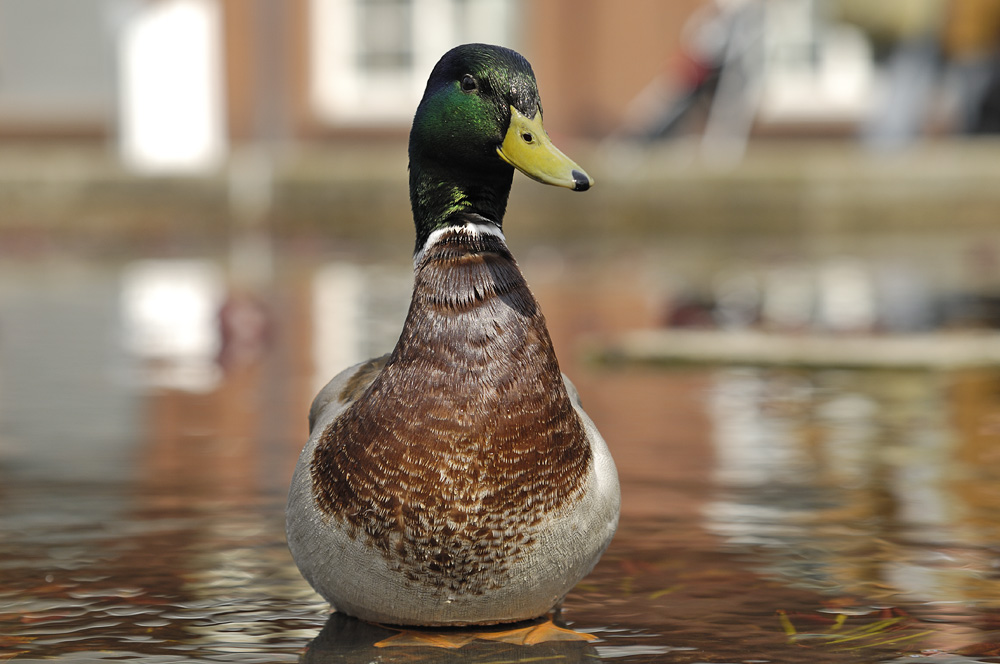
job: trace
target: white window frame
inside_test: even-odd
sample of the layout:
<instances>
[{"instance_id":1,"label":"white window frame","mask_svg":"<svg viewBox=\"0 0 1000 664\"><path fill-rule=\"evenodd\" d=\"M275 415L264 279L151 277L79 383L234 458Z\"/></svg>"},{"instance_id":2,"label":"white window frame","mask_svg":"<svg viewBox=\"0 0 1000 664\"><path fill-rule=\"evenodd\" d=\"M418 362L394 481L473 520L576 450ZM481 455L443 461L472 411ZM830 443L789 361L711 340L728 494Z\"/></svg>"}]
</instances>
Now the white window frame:
<instances>
[{"instance_id":1,"label":"white window frame","mask_svg":"<svg viewBox=\"0 0 1000 664\"><path fill-rule=\"evenodd\" d=\"M412 60L408 69L396 72L372 72L361 69L358 64L359 40L361 36L355 28L358 21L356 0L309 0L309 99L312 111L321 122L337 126L362 127L395 126L408 124L423 92L427 77L436 62L445 51L457 44L475 41L511 45L517 0L409 0L412 5L411 39L413 47Z\"/></svg>"}]
</instances>

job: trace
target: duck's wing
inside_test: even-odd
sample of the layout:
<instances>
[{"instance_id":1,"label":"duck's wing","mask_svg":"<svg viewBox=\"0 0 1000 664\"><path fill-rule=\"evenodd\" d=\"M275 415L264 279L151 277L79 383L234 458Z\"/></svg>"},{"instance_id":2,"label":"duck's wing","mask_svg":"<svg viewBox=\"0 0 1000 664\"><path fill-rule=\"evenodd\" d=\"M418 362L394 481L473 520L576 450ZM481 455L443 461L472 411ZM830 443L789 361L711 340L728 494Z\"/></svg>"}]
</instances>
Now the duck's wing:
<instances>
[{"instance_id":1,"label":"duck's wing","mask_svg":"<svg viewBox=\"0 0 1000 664\"><path fill-rule=\"evenodd\" d=\"M571 401L575 409L582 410L582 405L578 390L565 373L562 373L562 379L566 388Z\"/></svg>"},{"instance_id":2,"label":"duck's wing","mask_svg":"<svg viewBox=\"0 0 1000 664\"><path fill-rule=\"evenodd\" d=\"M591 450L597 482L594 493L600 497L596 499L601 508L601 516L597 516L597 512L592 512L591 517L606 523L605 538L605 547L611 539L617 527L620 510L620 488L616 466L605 441L589 416L583 409L578 391L570 380L564 373L562 377L573 407L583 426Z\"/></svg>"},{"instance_id":3,"label":"duck's wing","mask_svg":"<svg viewBox=\"0 0 1000 664\"><path fill-rule=\"evenodd\" d=\"M582 423L598 465L605 467L603 472L606 477L613 477L614 482L617 487L617 475L614 464L607 447L606 443L594 423L584 409L577 389L570 379L564 374L562 374L563 381L573 406Z\"/></svg>"},{"instance_id":4,"label":"duck's wing","mask_svg":"<svg viewBox=\"0 0 1000 664\"><path fill-rule=\"evenodd\" d=\"M385 366L389 358L389 353L385 355L365 361L347 368L335 376L315 397L309 410L309 427L312 432L318 421L329 422L363 393Z\"/></svg>"}]
</instances>

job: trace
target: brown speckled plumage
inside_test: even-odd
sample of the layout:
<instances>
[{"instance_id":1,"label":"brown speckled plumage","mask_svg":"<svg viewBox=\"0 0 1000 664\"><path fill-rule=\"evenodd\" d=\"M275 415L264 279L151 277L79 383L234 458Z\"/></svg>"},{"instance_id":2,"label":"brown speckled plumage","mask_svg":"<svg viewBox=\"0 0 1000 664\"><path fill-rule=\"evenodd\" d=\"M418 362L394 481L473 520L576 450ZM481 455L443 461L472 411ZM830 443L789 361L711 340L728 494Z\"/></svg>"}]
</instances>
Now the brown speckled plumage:
<instances>
[{"instance_id":1,"label":"brown speckled plumage","mask_svg":"<svg viewBox=\"0 0 1000 664\"><path fill-rule=\"evenodd\" d=\"M337 398L343 402L351 402L358 398L376 375L384 368L391 354L386 354L365 362L347 382ZM312 427L312 423L310 423L310 430Z\"/></svg>"},{"instance_id":2,"label":"brown speckled plumage","mask_svg":"<svg viewBox=\"0 0 1000 664\"><path fill-rule=\"evenodd\" d=\"M544 516L579 497L592 458L589 443L566 391L542 315L502 237L457 226L429 246L417 265L412 303L402 335L380 374L323 433L310 463L314 497L324 517L340 522L352 538L363 538L411 581L444 593L479 594L504 584L508 567L532 546Z\"/></svg>"}]
</instances>

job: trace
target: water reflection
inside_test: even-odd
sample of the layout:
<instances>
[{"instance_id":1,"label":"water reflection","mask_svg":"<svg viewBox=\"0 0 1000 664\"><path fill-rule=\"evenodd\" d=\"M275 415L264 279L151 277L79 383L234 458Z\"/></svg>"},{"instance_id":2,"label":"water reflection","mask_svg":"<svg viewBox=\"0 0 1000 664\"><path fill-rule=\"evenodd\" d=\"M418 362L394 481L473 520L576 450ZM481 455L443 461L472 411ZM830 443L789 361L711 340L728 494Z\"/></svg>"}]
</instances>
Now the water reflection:
<instances>
[{"instance_id":1,"label":"water reflection","mask_svg":"<svg viewBox=\"0 0 1000 664\"><path fill-rule=\"evenodd\" d=\"M392 349L398 337L409 302L412 279L410 270L395 270L380 266L361 266L352 262L341 261L328 263L319 267L312 276L312 349L315 366L313 386L316 392L344 368L373 357L379 356Z\"/></svg>"},{"instance_id":2,"label":"water reflection","mask_svg":"<svg viewBox=\"0 0 1000 664\"><path fill-rule=\"evenodd\" d=\"M167 508L126 486L48 484L44 488L7 481L1 525L5 534L0 565L0 652L28 662L37 657L74 661L191 657L213 661L243 661L267 652L270 661L294 661L298 645L313 636L323 604L301 585L299 576L274 532L281 519L274 501L202 503L201 508L175 506ZM11 499L29 508L27 515L11 509ZM47 494L60 495L59 505L44 502Z\"/></svg>"},{"instance_id":3,"label":"water reflection","mask_svg":"<svg viewBox=\"0 0 1000 664\"><path fill-rule=\"evenodd\" d=\"M120 344L119 283L117 275L70 262L47 267L36 265L15 270L6 264L0 274L0 469L14 469L20 476L59 480L102 479L123 471L128 453L135 445L135 434L141 415L138 396L124 379L129 365Z\"/></svg>"},{"instance_id":4,"label":"water reflection","mask_svg":"<svg viewBox=\"0 0 1000 664\"><path fill-rule=\"evenodd\" d=\"M394 343L408 301L409 270L337 262L279 272L248 310L231 316L240 333L256 329L239 361L221 363L226 335L219 314L228 298L218 263L149 263L72 269L72 278L46 277L34 268L0 274L0 654L54 660L343 661L536 660L864 662L936 654L938 661L997 661L1000 626L1000 375L993 373L708 371L606 370L580 363L574 351L581 336L652 324L659 312L646 295L650 270L614 262L581 266L568 259L558 273L529 258L522 263L547 317L561 361L611 445L623 480L623 516L619 534L595 571L568 596L562 616L571 628L598 637L591 643L520 645L477 639L456 650L373 647L387 632L328 614L326 605L302 581L284 545L282 510L287 482L306 433L305 413L317 382L329 377L335 353L376 354ZM170 358L192 358L212 369L212 381L194 384L162 370ZM138 383L126 369L140 362L153 369ZM173 339L164 325L197 325Z\"/></svg>"},{"instance_id":5,"label":"water reflection","mask_svg":"<svg viewBox=\"0 0 1000 664\"><path fill-rule=\"evenodd\" d=\"M794 374L741 370L719 373L709 404L714 418L719 495L706 509L706 524L729 548L753 555L753 568L782 582L874 606L906 606L928 619L952 622L956 609L990 613L1000 608L1000 506L994 489L999 471L995 421L1000 409L1000 376L972 372L959 374L826 372ZM939 647L954 647L952 630L939 626L934 632Z\"/></svg>"},{"instance_id":6,"label":"water reflection","mask_svg":"<svg viewBox=\"0 0 1000 664\"><path fill-rule=\"evenodd\" d=\"M146 260L132 263L125 268L122 275L122 309L123 345L139 361L136 371L142 384L195 391L208 392L217 385L221 373L215 361L223 347L219 319L225 297L224 274L215 263L205 260Z\"/></svg>"}]
</instances>

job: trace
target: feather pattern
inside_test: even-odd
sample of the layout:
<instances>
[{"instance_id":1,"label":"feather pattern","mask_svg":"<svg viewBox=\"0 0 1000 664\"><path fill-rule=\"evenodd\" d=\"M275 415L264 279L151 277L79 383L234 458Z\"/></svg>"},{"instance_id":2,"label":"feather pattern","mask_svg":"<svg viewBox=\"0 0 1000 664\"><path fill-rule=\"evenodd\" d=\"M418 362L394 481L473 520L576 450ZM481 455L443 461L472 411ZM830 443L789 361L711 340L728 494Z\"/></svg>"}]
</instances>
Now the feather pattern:
<instances>
[{"instance_id":1,"label":"feather pattern","mask_svg":"<svg viewBox=\"0 0 1000 664\"><path fill-rule=\"evenodd\" d=\"M541 311L500 234L475 232L475 225L453 226L425 250L417 267L412 302L402 336L382 371L344 414L329 425L318 442L311 464L314 496L323 514L343 524L352 538L363 538L409 579L451 593L480 593L506 583L505 571L535 544L535 535L545 516L578 497L591 461L590 446L565 387Z\"/></svg>"}]
</instances>

